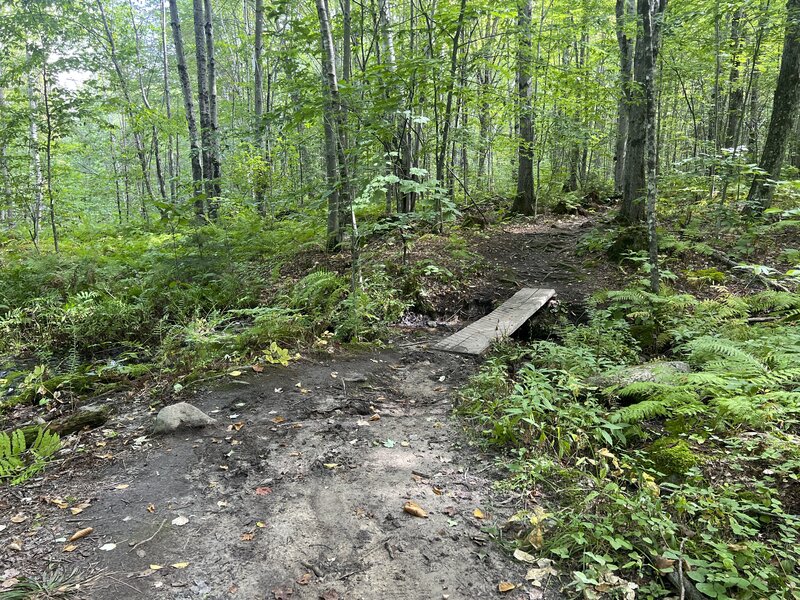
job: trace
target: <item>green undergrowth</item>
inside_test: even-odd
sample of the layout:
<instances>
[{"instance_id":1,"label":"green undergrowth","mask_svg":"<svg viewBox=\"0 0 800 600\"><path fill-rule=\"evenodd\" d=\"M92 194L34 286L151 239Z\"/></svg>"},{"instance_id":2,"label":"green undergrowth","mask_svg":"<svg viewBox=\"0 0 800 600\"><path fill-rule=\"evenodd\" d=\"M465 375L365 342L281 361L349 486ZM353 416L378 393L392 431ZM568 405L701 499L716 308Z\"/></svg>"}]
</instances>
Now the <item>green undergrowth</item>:
<instances>
[{"instance_id":1,"label":"green undergrowth","mask_svg":"<svg viewBox=\"0 0 800 600\"><path fill-rule=\"evenodd\" d=\"M637 597L652 598L680 595L666 575L680 570L699 592L710 598L800 598L800 516L800 295L772 291L739 298L718 287L715 299L701 300L689 295L664 292L658 296L636 287L595 297L587 324L561 326L552 340L501 346L462 392L459 411L479 432L486 443L503 448L507 477L496 485L521 494L530 526L510 544L560 561L570 594L594 597L604 592L623 594L626 584L638 585ZM649 364L653 377L625 380L634 365ZM653 361L685 361L682 369L652 368Z\"/></svg>"},{"instance_id":2,"label":"green undergrowth","mask_svg":"<svg viewBox=\"0 0 800 600\"><path fill-rule=\"evenodd\" d=\"M7 395L0 403L0 410L21 402L44 402L94 396L128 387L144 376L201 377L206 371L242 363L262 355L272 344L295 350L332 340L344 343L381 341L389 325L426 297L425 287L454 277L449 270L425 259L424 264L400 264L405 255L371 252L365 239L354 292L348 253L326 256L322 250L324 234L317 214L296 215L290 220L267 223L255 217L232 217L215 224L159 224L148 230L133 228L78 228L63 237L60 254L37 254L21 241L9 240L0 252L0 360L0 388ZM467 260L454 250L445 259L457 262Z\"/></svg>"}]
</instances>

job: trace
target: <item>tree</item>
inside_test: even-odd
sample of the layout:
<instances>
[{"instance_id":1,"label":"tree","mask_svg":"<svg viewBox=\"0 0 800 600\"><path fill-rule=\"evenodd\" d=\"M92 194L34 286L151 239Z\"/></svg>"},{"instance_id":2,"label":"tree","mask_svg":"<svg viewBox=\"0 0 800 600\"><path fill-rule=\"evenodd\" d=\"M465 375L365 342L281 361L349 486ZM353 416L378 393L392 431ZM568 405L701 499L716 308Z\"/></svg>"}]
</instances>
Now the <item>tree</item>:
<instances>
[{"instance_id":1,"label":"tree","mask_svg":"<svg viewBox=\"0 0 800 600\"><path fill-rule=\"evenodd\" d=\"M774 183L780 176L790 134L796 121L800 104L800 0L787 0L787 21L780 70L774 95L772 112L768 132L759 166L761 172L754 177L747 200L747 212L751 214L759 214L771 206L774 190Z\"/></svg>"},{"instance_id":2,"label":"tree","mask_svg":"<svg viewBox=\"0 0 800 600\"><path fill-rule=\"evenodd\" d=\"M534 215L536 211L534 193L533 168L533 151L534 139L532 97L532 51L531 36L532 0L519 0L517 7L518 12L517 16L519 33L517 56L517 77L520 131L519 136L519 153L517 179L517 190L512 208L513 212L526 215Z\"/></svg>"},{"instance_id":3,"label":"tree","mask_svg":"<svg viewBox=\"0 0 800 600\"><path fill-rule=\"evenodd\" d=\"M619 50L620 71L619 78L619 95L617 117L617 125L614 160L614 184L616 193L622 194L624 187L625 161L629 127L631 94L631 85L634 45L629 36L628 25L636 10L635 0L616 0L616 31Z\"/></svg>"},{"instance_id":4,"label":"tree","mask_svg":"<svg viewBox=\"0 0 800 600\"><path fill-rule=\"evenodd\" d=\"M650 39L646 40L643 34L637 37L634 62L634 78L630 102L629 125L625 157L625 177L620 219L625 225L636 225L645 221L645 199L647 195L646 155L647 149L647 132L653 117L648 111L647 90L649 85L654 85L656 55L658 51L660 23L666 6L666 0L637 0L637 17L639 25L643 30L646 24L652 23Z\"/></svg>"},{"instance_id":5,"label":"tree","mask_svg":"<svg viewBox=\"0 0 800 600\"><path fill-rule=\"evenodd\" d=\"M190 159L193 185L195 213L197 217L202 217L205 211L202 194L203 172L200 144L194 110L194 103L189 72L187 65L179 14L176 0L169 0L170 16L170 23L176 55L177 69L184 102L184 110L188 128L190 152Z\"/></svg>"},{"instance_id":6,"label":"tree","mask_svg":"<svg viewBox=\"0 0 800 600\"><path fill-rule=\"evenodd\" d=\"M315 0L319 22L323 63L323 77L326 88L326 99L323 117L325 133L325 162L329 188L328 195L327 246L329 252L337 249L343 238L339 220L342 204L347 201L348 172L345 155L342 113L336 64L335 48L330 25L330 16L327 0Z\"/></svg>"},{"instance_id":7,"label":"tree","mask_svg":"<svg viewBox=\"0 0 800 600\"><path fill-rule=\"evenodd\" d=\"M253 129L254 145L261 157L265 153L263 97L263 66L262 62L263 50L264 8L263 0L256 0L255 4L254 27L254 86L253 90L254 106L254 124ZM266 214L266 207L263 183L257 179L254 184L254 193L256 205L262 215Z\"/></svg>"}]
</instances>

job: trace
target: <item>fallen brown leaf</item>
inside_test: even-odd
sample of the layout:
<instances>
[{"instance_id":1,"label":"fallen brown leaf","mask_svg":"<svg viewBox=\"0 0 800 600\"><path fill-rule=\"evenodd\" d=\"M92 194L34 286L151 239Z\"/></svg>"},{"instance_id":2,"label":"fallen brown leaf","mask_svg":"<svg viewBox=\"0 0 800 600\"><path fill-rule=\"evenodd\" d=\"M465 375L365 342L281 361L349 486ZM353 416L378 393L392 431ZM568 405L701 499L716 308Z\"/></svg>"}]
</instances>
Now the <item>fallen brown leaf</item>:
<instances>
[{"instance_id":1,"label":"fallen brown leaf","mask_svg":"<svg viewBox=\"0 0 800 600\"><path fill-rule=\"evenodd\" d=\"M252 541L254 538L254 533L252 532L246 532L241 534L240 539L243 541Z\"/></svg>"},{"instance_id":2,"label":"fallen brown leaf","mask_svg":"<svg viewBox=\"0 0 800 600\"><path fill-rule=\"evenodd\" d=\"M403 506L403 511L411 515L422 518L427 518L428 516L425 510L416 503L412 501L407 501Z\"/></svg>"},{"instance_id":3,"label":"fallen brown leaf","mask_svg":"<svg viewBox=\"0 0 800 600\"><path fill-rule=\"evenodd\" d=\"M499 583L498 587L498 591L502 593L504 593L512 590L516 588L516 585L512 583L504 581L503 581Z\"/></svg>"},{"instance_id":4,"label":"fallen brown leaf","mask_svg":"<svg viewBox=\"0 0 800 600\"><path fill-rule=\"evenodd\" d=\"M285 422L286 419L284 417L280 416L277 416L270 420L274 423L277 424L279 424Z\"/></svg>"},{"instance_id":5,"label":"fallen brown leaf","mask_svg":"<svg viewBox=\"0 0 800 600\"><path fill-rule=\"evenodd\" d=\"M70 508L72 515L77 515L90 506L90 502L85 502Z\"/></svg>"},{"instance_id":6,"label":"fallen brown leaf","mask_svg":"<svg viewBox=\"0 0 800 600\"><path fill-rule=\"evenodd\" d=\"M87 536L93 532L93 527L86 527L75 532L67 541L72 542L83 538Z\"/></svg>"},{"instance_id":7,"label":"fallen brown leaf","mask_svg":"<svg viewBox=\"0 0 800 600\"><path fill-rule=\"evenodd\" d=\"M17 513L17 514L11 517L10 520L13 523L18 524L24 522L28 518L25 514L21 513Z\"/></svg>"},{"instance_id":8,"label":"fallen brown leaf","mask_svg":"<svg viewBox=\"0 0 800 600\"><path fill-rule=\"evenodd\" d=\"M303 575L298 579L295 581L300 585L307 585L311 582L313 578L311 574L310 573L306 573Z\"/></svg>"}]
</instances>

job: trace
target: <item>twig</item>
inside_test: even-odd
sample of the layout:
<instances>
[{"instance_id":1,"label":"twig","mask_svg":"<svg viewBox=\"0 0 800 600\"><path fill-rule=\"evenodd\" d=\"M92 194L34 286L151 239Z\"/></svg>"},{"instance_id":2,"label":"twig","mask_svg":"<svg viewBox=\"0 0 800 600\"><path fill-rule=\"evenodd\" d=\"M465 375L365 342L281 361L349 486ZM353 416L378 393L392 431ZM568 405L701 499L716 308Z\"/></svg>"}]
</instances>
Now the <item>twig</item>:
<instances>
[{"instance_id":1,"label":"twig","mask_svg":"<svg viewBox=\"0 0 800 600\"><path fill-rule=\"evenodd\" d=\"M324 574L317 566L312 563L307 562L305 561L301 561L301 565L302 565L307 568L314 572L315 575L319 578L323 578Z\"/></svg>"},{"instance_id":2,"label":"twig","mask_svg":"<svg viewBox=\"0 0 800 600\"><path fill-rule=\"evenodd\" d=\"M137 592L138 594L143 595L143 592L137 588L129 584L110 575L105 575L103 576L114 581L119 584L123 585Z\"/></svg>"},{"instance_id":3,"label":"twig","mask_svg":"<svg viewBox=\"0 0 800 600\"><path fill-rule=\"evenodd\" d=\"M132 546L131 551L135 550L139 546L143 544L153 540L158 534L166 523L166 519L164 519L154 534L149 537L148 538L137 543Z\"/></svg>"},{"instance_id":4,"label":"twig","mask_svg":"<svg viewBox=\"0 0 800 600\"><path fill-rule=\"evenodd\" d=\"M791 290L785 286L760 274L755 273L754 276L757 279L766 287L786 292L790 292ZM730 267L735 268L741 265L735 261L723 252L712 248L712 255L720 261Z\"/></svg>"}]
</instances>

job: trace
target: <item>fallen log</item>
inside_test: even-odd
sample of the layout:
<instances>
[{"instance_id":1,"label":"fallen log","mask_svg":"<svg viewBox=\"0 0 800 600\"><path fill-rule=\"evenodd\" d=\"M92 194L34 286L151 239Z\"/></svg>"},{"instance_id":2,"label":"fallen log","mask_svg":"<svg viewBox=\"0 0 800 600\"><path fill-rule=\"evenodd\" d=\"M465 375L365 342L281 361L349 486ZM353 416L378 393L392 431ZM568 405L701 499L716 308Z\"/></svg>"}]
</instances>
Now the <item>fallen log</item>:
<instances>
[{"instance_id":1,"label":"fallen log","mask_svg":"<svg viewBox=\"0 0 800 600\"><path fill-rule=\"evenodd\" d=\"M760 281L765 287L785 292L789 292L792 290L781 284L760 274L754 273L754 277ZM741 263L735 261L722 251L714 249L711 249L713 257L728 266L734 268L741 266Z\"/></svg>"},{"instance_id":2,"label":"fallen log","mask_svg":"<svg viewBox=\"0 0 800 600\"><path fill-rule=\"evenodd\" d=\"M96 428L106 423L113 412L111 405L107 404L85 406L70 415L58 418L42 424L26 425L21 428L28 446L34 442L40 429L45 429L57 433L62 437L82 430ZM4 432L10 435L12 431L8 430Z\"/></svg>"}]
</instances>

